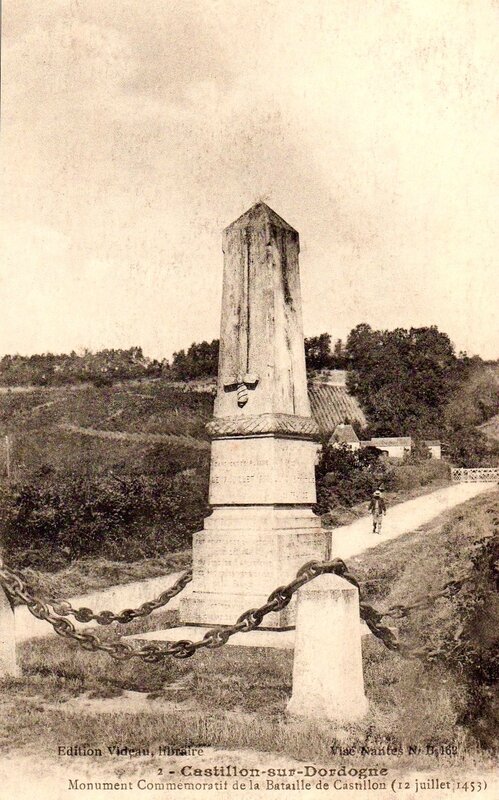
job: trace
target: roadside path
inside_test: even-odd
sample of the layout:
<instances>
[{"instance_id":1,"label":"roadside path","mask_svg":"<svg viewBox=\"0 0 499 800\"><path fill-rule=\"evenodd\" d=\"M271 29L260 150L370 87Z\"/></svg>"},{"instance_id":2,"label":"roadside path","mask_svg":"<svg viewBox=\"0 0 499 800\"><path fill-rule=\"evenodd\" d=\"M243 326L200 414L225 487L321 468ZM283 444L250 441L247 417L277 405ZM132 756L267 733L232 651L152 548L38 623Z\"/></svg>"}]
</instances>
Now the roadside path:
<instances>
[{"instance_id":1,"label":"roadside path","mask_svg":"<svg viewBox=\"0 0 499 800\"><path fill-rule=\"evenodd\" d=\"M331 558L338 557L345 559L358 555L376 546L381 542L389 541L403 534L417 529L442 513L478 495L495 487L496 483L457 483L388 508L382 524L382 532L379 536L372 533L372 518L368 515L350 524L332 529L331 534Z\"/></svg>"},{"instance_id":2,"label":"roadside path","mask_svg":"<svg viewBox=\"0 0 499 800\"><path fill-rule=\"evenodd\" d=\"M373 535L371 517L363 517L351 524L333 529L330 534L331 544L331 557L349 558L408 532L413 531L430 521L442 513L486 491L496 487L493 483L463 483L449 486L396 505L389 509L383 521L382 535ZM74 607L89 607L95 610L111 609L116 612L126 608L132 608L158 595L175 582L181 573L177 572L166 575L136 582L114 586L108 589L69 599ZM23 641L55 634L47 623L32 616L26 607L20 605L15 612L16 634L17 641ZM168 603L167 610L178 610L180 594ZM188 586L180 596L185 597L190 591ZM76 627L87 627L79 623L72 619Z\"/></svg>"}]
</instances>

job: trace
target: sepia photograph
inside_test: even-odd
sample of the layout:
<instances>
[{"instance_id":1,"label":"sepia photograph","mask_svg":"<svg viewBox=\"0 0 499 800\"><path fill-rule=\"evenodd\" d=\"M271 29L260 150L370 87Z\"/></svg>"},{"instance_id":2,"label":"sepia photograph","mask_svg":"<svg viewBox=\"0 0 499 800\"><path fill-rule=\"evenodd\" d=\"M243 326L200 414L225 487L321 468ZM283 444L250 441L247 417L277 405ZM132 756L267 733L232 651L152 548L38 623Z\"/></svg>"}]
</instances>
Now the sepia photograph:
<instances>
[{"instance_id":1,"label":"sepia photograph","mask_svg":"<svg viewBox=\"0 0 499 800\"><path fill-rule=\"evenodd\" d=\"M0 800L394 800L497 799L499 738L499 1L491 0L3 0L1 7L0 257Z\"/></svg>"}]
</instances>

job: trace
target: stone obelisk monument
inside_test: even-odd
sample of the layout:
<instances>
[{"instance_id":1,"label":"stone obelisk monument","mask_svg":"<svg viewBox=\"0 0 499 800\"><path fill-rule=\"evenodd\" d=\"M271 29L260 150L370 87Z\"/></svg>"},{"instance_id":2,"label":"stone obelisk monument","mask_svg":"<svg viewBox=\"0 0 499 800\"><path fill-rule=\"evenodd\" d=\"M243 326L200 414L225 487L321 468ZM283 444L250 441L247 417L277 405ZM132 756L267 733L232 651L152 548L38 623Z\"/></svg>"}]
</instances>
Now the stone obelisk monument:
<instances>
[{"instance_id":1,"label":"stone obelisk monument","mask_svg":"<svg viewBox=\"0 0 499 800\"><path fill-rule=\"evenodd\" d=\"M314 467L317 451L317 427L311 415L307 389L298 260L300 239L297 232L264 203L258 203L224 231L224 270L218 383L213 419L208 427L212 440L209 500L213 513L205 520L204 529L193 537L193 592L180 603L180 617L184 623L203 625L230 624L246 609L263 604L271 590L293 578L298 568L311 559L324 559L325 541L319 518L310 509L316 500ZM281 612L268 615L261 627L286 627L294 624L294 603Z\"/></svg>"}]
</instances>

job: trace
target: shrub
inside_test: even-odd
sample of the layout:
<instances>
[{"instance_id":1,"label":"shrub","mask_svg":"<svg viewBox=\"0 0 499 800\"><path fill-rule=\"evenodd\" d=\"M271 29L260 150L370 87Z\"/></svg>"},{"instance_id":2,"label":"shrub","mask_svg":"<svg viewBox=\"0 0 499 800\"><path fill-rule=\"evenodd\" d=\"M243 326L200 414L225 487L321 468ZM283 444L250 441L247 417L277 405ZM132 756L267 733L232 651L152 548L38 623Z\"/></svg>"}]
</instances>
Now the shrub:
<instances>
[{"instance_id":1,"label":"shrub","mask_svg":"<svg viewBox=\"0 0 499 800\"><path fill-rule=\"evenodd\" d=\"M12 488L4 487L0 505L5 547L10 561L21 566L44 567L49 570L58 569L70 560L90 556L103 556L117 560L135 560L189 547L193 531L201 527L207 508L207 473L190 470L176 474L129 476L93 476L71 473L64 475L49 473L44 480L28 481Z\"/></svg>"},{"instance_id":2,"label":"shrub","mask_svg":"<svg viewBox=\"0 0 499 800\"><path fill-rule=\"evenodd\" d=\"M113 385L113 381L110 376L102 375L95 375L91 377L91 382L94 387L99 388L104 387L108 387Z\"/></svg>"},{"instance_id":3,"label":"shrub","mask_svg":"<svg viewBox=\"0 0 499 800\"><path fill-rule=\"evenodd\" d=\"M396 491L412 489L421 486L425 486L440 479L443 480L449 478L449 467L447 463L443 461L434 459L419 461L409 461L396 466L391 473L391 488Z\"/></svg>"},{"instance_id":4,"label":"shrub","mask_svg":"<svg viewBox=\"0 0 499 800\"><path fill-rule=\"evenodd\" d=\"M461 426L448 432L448 438L450 449L449 454L453 464L464 467L495 466L499 463L499 443L489 439L480 431L472 427L466 426Z\"/></svg>"},{"instance_id":5,"label":"shrub","mask_svg":"<svg viewBox=\"0 0 499 800\"><path fill-rule=\"evenodd\" d=\"M367 451L351 451L347 445L333 446L325 444L322 450L320 460L316 470L317 494L317 510L321 513L325 513L338 506L350 506L368 499L376 488L383 483L386 488L390 488L391 482L390 473L386 465L375 452Z\"/></svg>"}]
</instances>

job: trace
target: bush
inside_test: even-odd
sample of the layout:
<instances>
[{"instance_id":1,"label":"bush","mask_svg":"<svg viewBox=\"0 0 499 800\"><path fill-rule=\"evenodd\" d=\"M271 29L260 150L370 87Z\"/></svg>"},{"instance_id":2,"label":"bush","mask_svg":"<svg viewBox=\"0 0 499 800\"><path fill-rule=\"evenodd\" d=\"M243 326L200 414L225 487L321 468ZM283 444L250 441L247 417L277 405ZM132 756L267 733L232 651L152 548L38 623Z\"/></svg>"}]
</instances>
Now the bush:
<instances>
[{"instance_id":1,"label":"bush","mask_svg":"<svg viewBox=\"0 0 499 800\"><path fill-rule=\"evenodd\" d=\"M109 387L113 385L113 380L110 376L100 375L96 375L91 377L91 382L94 387L99 388L105 387Z\"/></svg>"},{"instance_id":2,"label":"bush","mask_svg":"<svg viewBox=\"0 0 499 800\"><path fill-rule=\"evenodd\" d=\"M455 466L464 467L494 466L499 464L499 443L491 440L478 430L472 427L463 426L448 432L449 448L450 459Z\"/></svg>"},{"instance_id":3,"label":"bush","mask_svg":"<svg viewBox=\"0 0 499 800\"><path fill-rule=\"evenodd\" d=\"M320 513L326 513L339 506L345 506L350 507L369 498L374 490L382 483L386 489L391 487L391 474L386 465L376 453L364 450L352 451L347 445L333 446L324 443L319 463L316 468L317 500L316 510Z\"/></svg>"},{"instance_id":4,"label":"bush","mask_svg":"<svg viewBox=\"0 0 499 800\"><path fill-rule=\"evenodd\" d=\"M499 713L499 702L496 689L499 676L499 641L497 632L499 624L499 601L497 591L499 587L499 536L497 532L497 515L493 521L497 533L491 538L478 539L470 556L472 567L469 579L457 597L456 605L459 627L447 637L448 651L445 655L451 667L462 672L465 677L471 701L462 719L472 730L483 746L497 746L497 720Z\"/></svg>"},{"instance_id":5,"label":"bush","mask_svg":"<svg viewBox=\"0 0 499 800\"><path fill-rule=\"evenodd\" d=\"M426 486L435 481L449 479L449 467L447 463L440 460L431 459L420 461L409 461L396 466L391 473L391 488L395 491L412 489L421 486Z\"/></svg>"},{"instance_id":6,"label":"bush","mask_svg":"<svg viewBox=\"0 0 499 800\"><path fill-rule=\"evenodd\" d=\"M10 562L19 566L44 567L48 570L56 570L71 560L89 556L101 556L118 560L130 561L190 547L192 533L200 528L207 511L207 472L200 473L193 469L176 474L148 475L119 477L111 474L103 477L71 473L64 476L48 472L44 480L35 479L13 487L4 487L0 498L1 518L5 546Z\"/></svg>"}]
</instances>

